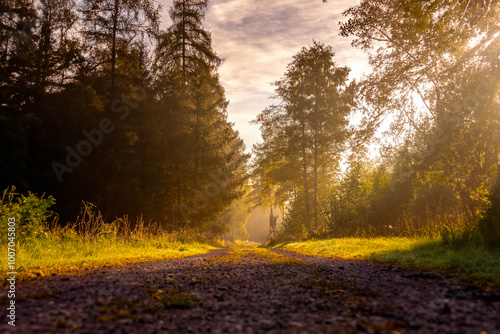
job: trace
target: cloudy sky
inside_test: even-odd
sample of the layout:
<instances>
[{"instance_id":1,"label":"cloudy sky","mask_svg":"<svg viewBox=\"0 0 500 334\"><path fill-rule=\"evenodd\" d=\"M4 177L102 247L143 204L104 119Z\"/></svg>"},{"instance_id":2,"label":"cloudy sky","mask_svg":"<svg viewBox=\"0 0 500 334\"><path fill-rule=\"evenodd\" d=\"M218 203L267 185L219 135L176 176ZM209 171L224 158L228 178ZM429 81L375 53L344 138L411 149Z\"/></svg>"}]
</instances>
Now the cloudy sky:
<instances>
[{"instance_id":1,"label":"cloudy sky","mask_svg":"<svg viewBox=\"0 0 500 334\"><path fill-rule=\"evenodd\" d=\"M341 66L348 66L352 68L351 78L358 78L368 70L367 57L363 52L350 46L350 40L339 36L339 22L344 20L342 12L352 6L359 4L359 0L331 0L327 3L317 0L212 0L203 26L212 32L214 49L225 61L219 71L222 83L226 90L226 95L230 102L228 111L230 121L234 122L249 151L254 143L260 140L258 126L248 124L267 106L274 102L269 98L273 93L274 89L271 83L281 78L292 58L302 47L311 45L314 40L331 45L336 53L335 61ZM162 20L162 28L169 27L168 8L172 5L172 0L160 0L163 7Z\"/></svg>"}]
</instances>

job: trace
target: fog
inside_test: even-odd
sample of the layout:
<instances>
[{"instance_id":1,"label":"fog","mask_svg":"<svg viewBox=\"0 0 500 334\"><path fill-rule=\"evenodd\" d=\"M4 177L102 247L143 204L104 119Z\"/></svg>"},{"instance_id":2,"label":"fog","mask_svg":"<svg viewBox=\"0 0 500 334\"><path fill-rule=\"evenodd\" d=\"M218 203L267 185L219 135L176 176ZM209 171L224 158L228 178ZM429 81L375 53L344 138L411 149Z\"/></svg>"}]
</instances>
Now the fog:
<instances>
[{"instance_id":1,"label":"fog","mask_svg":"<svg viewBox=\"0 0 500 334\"><path fill-rule=\"evenodd\" d=\"M257 207L259 208L254 209L246 225L246 228L249 234L249 241L263 243L266 239L269 233L269 209L264 211L262 207ZM273 212L274 215L278 215L278 219L277 223L278 229L282 227L282 214L280 210L274 207Z\"/></svg>"}]
</instances>

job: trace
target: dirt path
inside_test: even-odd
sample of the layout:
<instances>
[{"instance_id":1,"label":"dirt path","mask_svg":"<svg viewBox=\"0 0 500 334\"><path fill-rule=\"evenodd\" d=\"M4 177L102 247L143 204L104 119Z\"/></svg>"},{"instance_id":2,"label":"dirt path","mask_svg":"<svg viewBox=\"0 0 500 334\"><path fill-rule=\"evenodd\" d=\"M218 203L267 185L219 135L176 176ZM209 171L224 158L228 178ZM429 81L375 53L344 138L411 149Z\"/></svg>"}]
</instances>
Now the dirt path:
<instances>
[{"instance_id":1,"label":"dirt path","mask_svg":"<svg viewBox=\"0 0 500 334\"><path fill-rule=\"evenodd\" d=\"M79 276L58 276L18 285L16 329L6 324L5 311L2 311L1 333L189 333L195 332L230 333L421 333L500 333L500 296L449 281L440 275L402 270L362 261L336 260L298 255L280 250L267 250L255 248L218 249L204 255L182 259L136 264L118 268L109 268L91 271ZM7 305L6 292L2 287L0 305Z\"/></svg>"}]
</instances>

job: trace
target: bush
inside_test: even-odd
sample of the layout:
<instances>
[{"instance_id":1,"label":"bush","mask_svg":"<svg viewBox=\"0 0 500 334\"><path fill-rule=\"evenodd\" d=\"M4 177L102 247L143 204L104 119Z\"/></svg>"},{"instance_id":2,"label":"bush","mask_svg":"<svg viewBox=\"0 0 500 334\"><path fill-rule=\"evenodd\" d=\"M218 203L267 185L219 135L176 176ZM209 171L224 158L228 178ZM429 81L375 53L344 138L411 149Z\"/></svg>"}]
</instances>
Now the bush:
<instances>
[{"instance_id":1,"label":"bush","mask_svg":"<svg viewBox=\"0 0 500 334\"><path fill-rule=\"evenodd\" d=\"M480 229L486 243L490 246L496 248L500 248L500 214L487 213L485 217L480 221ZM490 212L493 210L489 210Z\"/></svg>"},{"instance_id":2,"label":"bush","mask_svg":"<svg viewBox=\"0 0 500 334\"><path fill-rule=\"evenodd\" d=\"M496 184L490 196L490 205L482 218L479 222L479 229L484 238L485 242L491 247L500 248L500 166L498 167L497 177Z\"/></svg>"},{"instance_id":3,"label":"bush","mask_svg":"<svg viewBox=\"0 0 500 334\"><path fill-rule=\"evenodd\" d=\"M476 227L471 224L467 224L460 228L459 228L446 225L441 228L440 233L442 240L444 245L450 247L454 249L460 249L469 246L481 243L481 238Z\"/></svg>"},{"instance_id":4,"label":"bush","mask_svg":"<svg viewBox=\"0 0 500 334\"><path fill-rule=\"evenodd\" d=\"M3 236L7 234L7 222L9 218L16 218L16 240L27 240L37 238L45 234L47 229L47 222L54 217L54 213L48 210L55 203L55 199L51 196L44 198L44 194L40 197L30 192L29 191L28 196L20 195L15 193L15 187L4 189L0 209L0 231L2 236L1 243L5 243L7 239Z\"/></svg>"}]
</instances>

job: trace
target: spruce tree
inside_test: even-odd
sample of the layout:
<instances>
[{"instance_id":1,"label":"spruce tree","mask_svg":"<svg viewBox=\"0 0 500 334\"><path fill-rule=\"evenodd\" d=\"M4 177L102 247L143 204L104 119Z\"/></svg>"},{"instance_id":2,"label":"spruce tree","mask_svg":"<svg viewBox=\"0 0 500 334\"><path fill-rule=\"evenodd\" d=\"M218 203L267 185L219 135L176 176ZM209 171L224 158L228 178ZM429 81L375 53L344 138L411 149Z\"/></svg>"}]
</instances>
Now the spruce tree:
<instances>
[{"instance_id":1,"label":"spruce tree","mask_svg":"<svg viewBox=\"0 0 500 334\"><path fill-rule=\"evenodd\" d=\"M173 227L191 227L206 230L209 221L214 219L226 209L239 195L239 188L246 176L234 172L242 168L248 157L243 154L244 147L238 135L227 120L227 101L217 71L222 62L213 49L210 33L202 25L209 1L180 0L174 2L170 12L172 26L161 37L158 44L155 63L158 74L157 91L162 122L166 126L163 130L165 146L163 166L164 208L165 217ZM221 179L215 176L222 175Z\"/></svg>"}]
</instances>

